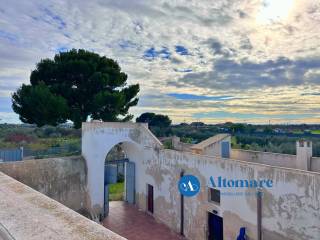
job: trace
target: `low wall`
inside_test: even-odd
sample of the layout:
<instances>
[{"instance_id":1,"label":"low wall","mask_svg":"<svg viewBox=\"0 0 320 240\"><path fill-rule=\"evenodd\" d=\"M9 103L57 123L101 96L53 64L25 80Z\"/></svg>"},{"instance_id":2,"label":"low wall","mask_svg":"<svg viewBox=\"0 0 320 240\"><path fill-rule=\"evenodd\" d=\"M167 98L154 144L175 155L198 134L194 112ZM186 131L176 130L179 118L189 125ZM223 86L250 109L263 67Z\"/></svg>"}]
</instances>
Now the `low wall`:
<instances>
[{"instance_id":1,"label":"low wall","mask_svg":"<svg viewBox=\"0 0 320 240\"><path fill-rule=\"evenodd\" d=\"M43 239L59 240L63 239L68 240L82 240L86 239L95 240L124 240L126 239L100 225L84 217L52 199L38 192L8 176L0 172L0 239L9 240L45 240Z\"/></svg>"},{"instance_id":2,"label":"low wall","mask_svg":"<svg viewBox=\"0 0 320 240\"><path fill-rule=\"evenodd\" d=\"M283 154L277 153L265 152L253 151L238 149L231 149L230 154L230 158L233 159L250 162L265 164L275 166L290 168L296 168L296 155Z\"/></svg>"},{"instance_id":3,"label":"low wall","mask_svg":"<svg viewBox=\"0 0 320 240\"><path fill-rule=\"evenodd\" d=\"M311 160L311 171L320 172L320 157L312 157Z\"/></svg>"},{"instance_id":4,"label":"low wall","mask_svg":"<svg viewBox=\"0 0 320 240\"><path fill-rule=\"evenodd\" d=\"M175 144L174 142L173 148L178 151L186 151L191 152L191 148L194 144L185 143L181 142L176 142Z\"/></svg>"},{"instance_id":5,"label":"low wall","mask_svg":"<svg viewBox=\"0 0 320 240\"><path fill-rule=\"evenodd\" d=\"M86 167L84 159L80 156L72 156L74 157L27 160L15 162L0 163L0 171L6 174L53 199L76 211L86 214L85 210L86 202Z\"/></svg>"}]
</instances>

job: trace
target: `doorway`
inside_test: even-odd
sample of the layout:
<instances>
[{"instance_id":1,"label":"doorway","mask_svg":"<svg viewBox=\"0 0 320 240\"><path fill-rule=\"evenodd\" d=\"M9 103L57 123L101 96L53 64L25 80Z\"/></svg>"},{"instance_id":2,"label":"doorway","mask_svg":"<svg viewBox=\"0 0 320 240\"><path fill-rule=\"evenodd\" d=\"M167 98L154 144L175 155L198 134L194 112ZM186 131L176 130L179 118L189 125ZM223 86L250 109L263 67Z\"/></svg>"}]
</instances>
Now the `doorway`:
<instances>
[{"instance_id":1,"label":"doorway","mask_svg":"<svg viewBox=\"0 0 320 240\"><path fill-rule=\"evenodd\" d=\"M135 164L129 160L124 147L125 143L119 143L112 148L107 155L105 159L104 174L104 214L103 218L107 217L109 213L110 206L118 203L116 202L123 201L130 204L135 204Z\"/></svg>"},{"instance_id":2,"label":"doorway","mask_svg":"<svg viewBox=\"0 0 320 240\"><path fill-rule=\"evenodd\" d=\"M210 212L208 214L208 240L223 240L223 218L217 215Z\"/></svg>"},{"instance_id":3,"label":"doorway","mask_svg":"<svg viewBox=\"0 0 320 240\"><path fill-rule=\"evenodd\" d=\"M153 186L149 184L147 186L147 208L148 212L153 213L154 211L154 197Z\"/></svg>"},{"instance_id":4,"label":"doorway","mask_svg":"<svg viewBox=\"0 0 320 240\"><path fill-rule=\"evenodd\" d=\"M221 142L221 157L224 158L230 158L230 143L228 142Z\"/></svg>"}]
</instances>

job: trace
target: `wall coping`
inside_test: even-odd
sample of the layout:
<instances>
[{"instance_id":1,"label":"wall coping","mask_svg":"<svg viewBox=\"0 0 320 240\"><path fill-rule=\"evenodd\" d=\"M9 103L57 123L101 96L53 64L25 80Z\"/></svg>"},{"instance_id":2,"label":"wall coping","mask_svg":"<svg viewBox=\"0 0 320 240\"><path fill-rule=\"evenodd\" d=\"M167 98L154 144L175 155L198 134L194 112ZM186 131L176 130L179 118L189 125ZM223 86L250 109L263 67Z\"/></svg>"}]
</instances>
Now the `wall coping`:
<instances>
[{"instance_id":1,"label":"wall coping","mask_svg":"<svg viewBox=\"0 0 320 240\"><path fill-rule=\"evenodd\" d=\"M150 136L159 146L163 146L163 145L159 139L149 130L148 125L147 123L143 123L125 122L98 122L94 121L92 122L83 122L82 125L82 132L84 132L88 130L106 128L118 128L122 129L127 128L132 128L143 129L146 133L150 135Z\"/></svg>"},{"instance_id":2,"label":"wall coping","mask_svg":"<svg viewBox=\"0 0 320 240\"><path fill-rule=\"evenodd\" d=\"M14 239L35 240L49 239L56 240L64 239L73 240L87 239L96 240L124 240L125 238L90 220L52 199L6 175L0 171L0 222L8 232Z\"/></svg>"},{"instance_id":3,"label":"wall coping","mask_svg":"<svg viewBox=\"0 0 320 240\"><path fill-rule=\"evenodd\" d=\"M231 151L240 151L247 152L256 153L263 154L282 155L290 157L296 157L296 155L290 154L277 153L273 152L268 152L258 151L250 150L240 149L236 149L232 148Z\"/></svg>"},{"instance_id":4,"label":"wall coping","mask_svg":"<svg viewBox=\"0 0 320 240\"><path fill-rule=\"evenodd\" d=\"M302 174L313 175L315 175L320 176L320 172L311 171L293 168L283 167L265 164L247 161L240 160L236 159L228 158L223 158L219 156L213 156L201 154L198 154L193 152L179 151L171 149L161 149L161 151L166 152L173 152L177 154L183 154L190 155L194 157L196 156L201 158L205 158L212 161L223 161L228 162L226 161L231 161L235 163L239 163L241 165L247 165L245 166L252 165L264 167L267 167L275 169L283 170L289 172L298 172Z\"/></svg>"}]
</instances>

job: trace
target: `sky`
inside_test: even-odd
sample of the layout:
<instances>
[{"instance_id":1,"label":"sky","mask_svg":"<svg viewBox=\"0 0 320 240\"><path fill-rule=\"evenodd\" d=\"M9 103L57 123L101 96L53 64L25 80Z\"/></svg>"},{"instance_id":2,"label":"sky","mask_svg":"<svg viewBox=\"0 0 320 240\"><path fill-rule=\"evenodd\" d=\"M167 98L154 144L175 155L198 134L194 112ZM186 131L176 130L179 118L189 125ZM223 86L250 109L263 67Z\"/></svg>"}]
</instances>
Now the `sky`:
<instances>
[{"instance_id":1,"label":"sky","mask_svg":"<svg viewBox=\"0 0 320 240\"><path fill-rule=\"evenodd\" d=\"M320 123L320 0L190 0L186 1L138 0L73 0L37 1L0 0L0 122L19 123L19 117L11 110L11 94L24 83L28 84L30 74L36 63L45 58L52 58L56 53L74 48L83 48L117 60L123 71L128 74L128 83L140 83L139 105L129 110L137 116L144 112L153 112L169 115L174 123L198 121L209 123L219 123L229 121L247 123Z\"/></svg>"}]
</instances>

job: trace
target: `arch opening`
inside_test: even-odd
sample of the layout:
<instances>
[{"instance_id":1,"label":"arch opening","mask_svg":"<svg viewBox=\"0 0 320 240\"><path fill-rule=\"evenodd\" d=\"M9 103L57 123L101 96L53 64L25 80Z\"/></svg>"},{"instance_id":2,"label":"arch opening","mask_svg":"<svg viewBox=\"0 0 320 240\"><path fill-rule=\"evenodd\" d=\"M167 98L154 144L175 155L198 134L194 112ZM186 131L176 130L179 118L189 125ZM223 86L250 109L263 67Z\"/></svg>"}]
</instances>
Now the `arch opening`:
<instances>
[{"instance_id":1,"label":"arch opening","mask_svg":"<svg viewBox=\"0 0 320 240\"><path fill-rule=\"evenodd\" d=\"M106 155L104 163L104 210L103 219L109 215L109 211L113 209L110 207L110 203L114 205L119 203L121 201L131 204L135 204L135 162L137 154L139 151L137 144L130 142L121 142L116 144L110 149Z\"/></svg>"}]
</instances>

